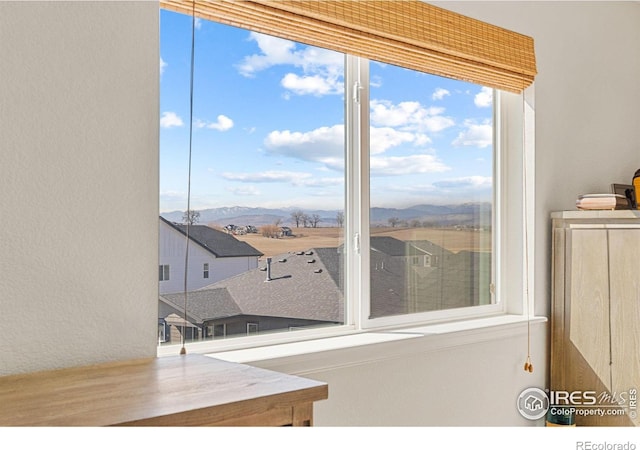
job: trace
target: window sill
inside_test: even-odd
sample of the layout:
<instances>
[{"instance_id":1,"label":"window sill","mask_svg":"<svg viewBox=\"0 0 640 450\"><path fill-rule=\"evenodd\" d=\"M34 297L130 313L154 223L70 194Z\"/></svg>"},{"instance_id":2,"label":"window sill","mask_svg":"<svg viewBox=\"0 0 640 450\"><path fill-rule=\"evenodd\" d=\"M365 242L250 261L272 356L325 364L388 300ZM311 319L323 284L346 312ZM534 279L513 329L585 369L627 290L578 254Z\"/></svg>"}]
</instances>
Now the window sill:
<instances>
[{"instance_id":1,"label":"window sill","mask_svg":"<svg viewBox=\"0 0 640 450\"><path fill-rule=\"evenodd\" d=\"M448 348L523 335L527 335L527 317L519 315L501 315L493 317L380 331L356 332L347 335L237 350L206 353L207 356L228 361L256 365L261 367L299 375L325 370L358 365L398 358L412 354L433 352ZM535 326L543 326L547 321L547 317L531 317L529 323Z\"/></svg>"}]
</instances>

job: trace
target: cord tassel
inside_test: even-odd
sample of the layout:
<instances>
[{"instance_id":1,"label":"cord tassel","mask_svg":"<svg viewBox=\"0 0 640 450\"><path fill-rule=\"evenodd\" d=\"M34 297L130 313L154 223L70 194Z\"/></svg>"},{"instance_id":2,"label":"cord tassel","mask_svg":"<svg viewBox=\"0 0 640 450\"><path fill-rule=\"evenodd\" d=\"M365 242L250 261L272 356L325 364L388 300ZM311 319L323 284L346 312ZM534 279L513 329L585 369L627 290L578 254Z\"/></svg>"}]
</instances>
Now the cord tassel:
<instances>
[{"instance_id":1,"label":"cord tassel","mask_svg":"<svg viewBox=\"0 0 640 450\"><path fill-rule=\"evenodd\" d=\"M524 365L524 370L530 373L534 372L533 371L533 365L530 360L530 358L528 355L527 360Z\"/></svg>"}]
</instances>

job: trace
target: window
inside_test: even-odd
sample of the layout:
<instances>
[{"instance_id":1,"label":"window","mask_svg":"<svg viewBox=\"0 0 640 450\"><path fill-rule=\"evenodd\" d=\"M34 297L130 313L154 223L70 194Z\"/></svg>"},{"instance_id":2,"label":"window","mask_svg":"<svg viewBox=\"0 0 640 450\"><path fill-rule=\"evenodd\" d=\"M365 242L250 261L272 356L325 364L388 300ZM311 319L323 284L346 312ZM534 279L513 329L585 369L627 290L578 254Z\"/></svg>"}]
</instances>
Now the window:
<instances>
[{"instance_id":1,"label":"window","mask_svg":"<svg viewBox=\"0 0 640 450\"><path fill-rule=\"evenodd\" d=\"M205 243L198 227L208 226L225 235L206 248L217 256L212 262L199 260L194 269L213 282L189 297L188 302L202 321L197 326L224 326L227 337L257 333L257 325L245 325L245 318L260 316L260 333L289 330L291 324L308 329L346 324L343 287L344 225L339 221L345 210L345 55L217 23L202 21L198 30L204 38L196 40L196 59L194 78L194 125L192 155L192 208L200 213L198 225L191 229L196 242ZM161 215L171 222L182 222L183 213L172 213L184 207L184 193L189 130L186 119L189 115L189 102L178 93L190 83L188 66L182 65L184 53L190 51L190 17L162 10L162 57L166 64L161 80ZM163 295L163 316L172 313L182 316L180 294ZM200 249L195 245L190 248L190 257L198 258ZM249 262L247 254L262 254L255 268L255 256ZM216 338L216 333L205 332L205 338Z\"/></svg>"},{"instance_id":2,"label":"window","mask_svg":"<svg viewBox=\"0 0 640 450\"><path fill-rule=\"evenodd\" d=\"M194 309L214 305L199 326L206 329L205 337L258 334L258 323L248 322L243 330L243 316L261 316L260 333L291 330L300 333L328 326L361 329L478 316L506 311L501 297L505 280L498 277L501 260L512 257L500 247L506 217L502 212L504 185L517 179L502 164L506 143L501 101L515 102L518 96L475 84L445 78L203 20L197 20L195 56L192 208L199 210L202 221L263 252L259 266L209 286L192 297ZM189 68L185 62L190 47L191 17L163 10L161 34L161 212L168 220L180 220L170 214L186 205L184 193L188 108ZM218 257L216 271L235 262ZM209 276L209 264L203 263L204 278Z\"/></svg>"},{"instance_id":3,"label":"window","mask_svg":"<svg viewBox=\"0 0 640 450\"><path fill-rule=\"evenodd\" d=\"M217 337L222 337L222 338L226 337L226 324L218 324L220 325L215 325L213 328L213 334L214 338Z\"/></svg>"},{"instance_id":4,"label":"window","mask_svg":"<svg viewBox=\"0 0 640 450\"><path fill-rule=\"evenodd\" d=\"M494 159L493 89L420 73L412 70L370 62L369 189L370 210L369 217L370 298L368 319L470 307L491 304L492 267ZM428 267L420 262L427 260L429 254L435 254L442 263Z\"/></svg>"},{"instance_id":5,"label":"window","mask_svg":"<svg viewBox=\"0 0 640 450\"><path fill-rule=\"evenodd\" d=\"M159 281L168 281L170 278L170 266L168 265L160 265L159 268Z\"/></svg>"},{"instance_id":6,"label":"window","mask_svg":"<svg viewBox=\"0 0 640 450\"><path fill-rule=\"evenodd\" d=\"M167 326L164 322L160 322L159 324L158 322L158 338L159 344L166 342L167 342L166 334L166 330Z\"/></svg>"}]
</instances>

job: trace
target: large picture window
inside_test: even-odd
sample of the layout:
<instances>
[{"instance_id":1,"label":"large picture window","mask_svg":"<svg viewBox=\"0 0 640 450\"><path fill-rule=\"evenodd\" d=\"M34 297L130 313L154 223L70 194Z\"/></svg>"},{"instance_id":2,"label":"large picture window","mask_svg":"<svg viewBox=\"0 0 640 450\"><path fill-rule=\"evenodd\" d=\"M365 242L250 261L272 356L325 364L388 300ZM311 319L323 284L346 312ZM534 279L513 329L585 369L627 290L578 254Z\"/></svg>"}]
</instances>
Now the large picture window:
<instances>
[{"instance_id":1,"label":"large picture window","mask_svg":"<svg viewBox=\"0 0 640 450\"><path fill-rule=\"evenodd\" d=\"M161 162L160 211L163 223L174 224L160 232L161 249L170 247L187 219L196 236L191 243L192 271L211 267L217 278L204 286L187 286L187 297L183 291L160 292L159 319L184 315L197 340L250 339L277 332L303 334L310 329L360 329L471 316L503 311L496 272L501 258L499 185L503 184L499 141L503 133L497 106L501 93L487 86L447 78L202 19L196 19L193 76L193 120L189 122L189 84L192 17L162 9L161 14ZM191 208L196 214L185 214L190 124L192 128ZM232 241L215 238L214 233L224 234Z\"/></svg>"}]
</instances>

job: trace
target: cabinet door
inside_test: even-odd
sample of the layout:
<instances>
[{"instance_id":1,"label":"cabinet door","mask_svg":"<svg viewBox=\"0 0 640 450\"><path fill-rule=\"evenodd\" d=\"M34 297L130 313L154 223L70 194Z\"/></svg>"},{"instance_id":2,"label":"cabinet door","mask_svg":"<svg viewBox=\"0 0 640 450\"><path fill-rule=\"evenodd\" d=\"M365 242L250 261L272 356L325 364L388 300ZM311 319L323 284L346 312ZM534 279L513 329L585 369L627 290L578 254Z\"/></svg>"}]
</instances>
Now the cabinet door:
<instances>
[{"instance_id":1,"label":"cabinet door","mask_svg":"<svg viewBox=\"0 0 640 450\"><path fill-rule=\"evenodd\" d=\"M611 292L611 342L612 364L612 391L619 394L634 389L640 389L640 229L609 230L610 252ZM631 415L632 420L636 425L640 425L638 418Z\"/></svg>"},{"instance_id":2,"label":"cabinet door","mask_svg":"<svg viewBox=\"0 0 640 450\"><path fill-rule=\"evenodd\" d=\"M566 302L569 306L569 339L582 356L585 362L606 388L611 389L609 309L609 282L607 229L577 229L570 232L570 255L567 269L567 293Z\"/></svg>"}]
</instances>

